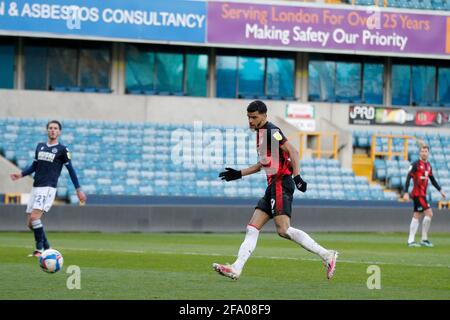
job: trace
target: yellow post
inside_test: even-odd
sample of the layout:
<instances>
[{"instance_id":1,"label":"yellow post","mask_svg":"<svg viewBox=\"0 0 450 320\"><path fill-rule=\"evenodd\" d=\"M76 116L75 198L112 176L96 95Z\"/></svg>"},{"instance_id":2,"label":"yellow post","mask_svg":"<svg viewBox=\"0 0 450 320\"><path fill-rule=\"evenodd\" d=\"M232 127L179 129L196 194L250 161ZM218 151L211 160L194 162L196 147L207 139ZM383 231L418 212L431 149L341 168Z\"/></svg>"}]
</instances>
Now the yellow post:
<instances>
[{"instance_id":1,"label":"yellow post","mask_svg":"<svg viewBox=\"0 0 450 320\"><path fill-rule=\"evenodd\" d=\"M442 200L438 202L438 209L440 210L444 208L450 209L450 201L444 201Z\"/></svg>"},{"instance_id":2,"label":"yellow post","mask_svg":"<svg viewBox=\"0 0 450 320\"><path fill-rule=\"evenodd\" d=\"M333 159L337 159L337 135L335 132L333 135Z\"/></svg>"},{"instance_id":3,"label":"yellow post","mask_svg":"<svg viewBox=\"0 0 450 320\"><path fill-rule=\"evenodd\" d=\"M9 193L5 194L5 204L16 203L20 204L21 198L21 194L19 193Z\"/></svg>"},{"instance_id":4,"label":"yellow post","mask_svg":"<svg viewBox=\"0 0 450 320\"><path fill-rule=\"evenodd\" d=\"M392 137L388 137L388 160L391 160L392 154Z\"/></svg>"},{"instance_id":5,"label":"yellow post","mask_svg":"<svg viewBox=\"0 0 450 320\"><path fill-rule=\"evenodd\" d=\"M373 136L372 134L371 150L371 155L372 163L373 163L375 159L376 145L376 135L374 134Z\"/></svg>"},{"instance_id":6,"label":"yellow post","mask_svg":"<svg viewBox=\"0 0 450 320\"><path fill-rule=\"evenodd\" d=\"M407 161L408 159L408 138L409 138L408 136L404 136L404 160Z\"/></svg>"},{"instance_id":7,"label":"yellow post","mask_svg":"<svg viewBox=\"0 0 450 320\"><path fill-rule=\"evenodd\" d=\"M319 134L317 134L317 156L320 160L321 156L321 135Z\"/></svg>"},{"instance_id":8,"label":"yellow post","mask_svg":"<svg viewBox=\"0 0 450 320\"><path fill-rule=\"evenodd\" d=\"M337 133L323 132L308 132L310 133L297 132L300 138L299 147L299 151L300 159L302 159L306 148L305 144L309 137L316 137L317 141L316 145L312 147L312 155L317 158L321 158L323 156L328 155L332 155L334 159L338 159L338 138ZM326 136L326 137L330 136L332 139L332 147L326 150L322 150L322 136Z\"/></svg>"},{"instance_id":9,"label":"yellow post","mask_svg":"<svg viewBox=\"0 0 450 320\"><path fill-rule=\"evenodd\" d=\"M299 145L300 143L299 149L300 161L303 157L303 137L304 135L301 131L299 134L300 138Z\"/></svg>"}]
</instances>

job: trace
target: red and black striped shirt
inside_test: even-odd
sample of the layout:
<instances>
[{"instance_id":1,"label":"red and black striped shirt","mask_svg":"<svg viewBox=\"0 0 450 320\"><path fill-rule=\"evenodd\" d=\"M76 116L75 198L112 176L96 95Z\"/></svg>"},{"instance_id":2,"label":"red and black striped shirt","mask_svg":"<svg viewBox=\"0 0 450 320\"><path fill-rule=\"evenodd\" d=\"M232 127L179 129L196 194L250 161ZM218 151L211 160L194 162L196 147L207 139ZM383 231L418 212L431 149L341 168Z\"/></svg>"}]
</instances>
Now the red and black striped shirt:
<instances>
[{"instance_id":1,"label":"red and black striped shirt","mask_svg":"<svg viewBox=\"0 0 450 320\"><path fill-rule=\"evenodd\" d=\"M440 192L441 188L435 179L433 175L431 165L428 161L419 160L413 163L407 177L405 187L405 192L408 192L410 180L413 179L414 186L411 195L414 197L426 197L428 182L429 179L433 185Z\"/></svg>"},{"instance_id":2,"label":"red and black striped shirt","mask_svg":"<svg viewBox=\"0 0 450 320\"><path fill-rule=\"evenodd\" d=\"M281 178L285 175L292 175L293 170L291 161L289 157L289 153L281 149L282 145L287 142L287 139L279 128L270 122L267 122L263 127L257 130L257 145L258 159L266 173L269 186L275 178Z\"/></svg>"}]
</instances>

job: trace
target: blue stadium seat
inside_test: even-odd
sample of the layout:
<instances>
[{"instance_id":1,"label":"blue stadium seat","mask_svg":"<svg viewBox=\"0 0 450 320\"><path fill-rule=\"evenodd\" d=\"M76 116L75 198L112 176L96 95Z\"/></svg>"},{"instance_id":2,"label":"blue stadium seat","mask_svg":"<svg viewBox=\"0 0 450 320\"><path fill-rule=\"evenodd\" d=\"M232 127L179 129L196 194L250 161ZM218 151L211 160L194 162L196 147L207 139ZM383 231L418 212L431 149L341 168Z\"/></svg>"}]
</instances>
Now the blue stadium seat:
<instances>
[{"instance_id":1,"label":"blue stadium seat","mask_svg":"<svg viewBox=\"0 0 450 320\"><path fill-rule=\"evenodd\" d=\"M410 8L416 9L420 9L420 0L409 0Z\"/></svg>"},{"instance_id":2,"label":"blue stadium seat","mask_svg":"<svg viewBox=\"0 0 450 320\"><path fill-rule=\"evenodd\" d=\"M54 91L59 91L61 92L68 91L68 87L64 86L51 86L50 89Z\"/></svg>"},{"instance_id":3,"label":"blue stadium seat","mask_svg":"<svg viewBox=\"0 0 450 320\"><path fill-rule=\"evenodd\" d=\"M343 200L346 198L344 191L341 190L343 189L340 189L332 191L332 194L333 198Z\"/></svg>"},{"instance_id":4,"label":"blue stadium seat","mask_svg":"<svg viewBox=\"0 0 450 320\"><path fill-rule=\"evenodd\" d=\"M309 94L308 97L308 101L314 102L316 101L320 101L322 100L319 94Z\"/></svg>"},{"instance_id":5,"label":"blue stadium seat","mask_svg":"<svg viewBox=\"0 0 450 320\"><path fill-rule=\"evenodd\" d=\"M340 171L341 176L349 176L354 177L354 173L352 169L348 168L342 168L341 166Z\"/></svg>"},{"instance_id":6,"label":"blue stadium seat","mask_svg":"<svg viewBox=\"0 0 450 320\"><path fill-rule=\"evenodd\" d=\"M69 196L69 203L73 205L75 205L79 204L79 200L77 196L73 194Z\"/></svg>"},{"instance_id":7,"label":"blue stadium seat","mask_svg":"<svg viewBox=\"0 0 450 320\"><path fill-rule=\"evenodd\" d=\"M398 7L397 1L395 0L387 0L387 6L390 7Z\"/></svg>"},{"instance_id":8,"label":"blue stadium seat","mask_svg":"<svg viewBox=\"0 0 450 320\"><path fill-rule=\"evenodd\" d=\"M359 190L357 191L358 195L358 198L362 200L369 200L373 199L371 197L370 191L367 189L365 190Z\"/></svg>"},{"instance_id":9,"label":"blue stadium seat","mask_svg":"<svg viewBox=\"0 0 450 320\"><path fill-rule=\"evenodd\" d=\"M77 86L71 86L67 88L67 91L72 92L81 92L81 88Z\"/></svg>"},{"instance_id":10,"label":"blue stadium seat","mask_svg":"<svg viewBox=\"0 0 450 320\"><path fill-rule=\"evenodd\" d=\"M97 92L100 93L111 93L113 92L112 89L108 88L97 88Z\"/></svg>"},{"instance_id":11,"label":"blue stadium seat","mask_svg":"<svg viewBox=\"0 0 450 320\"><path fill-rule=\"evenodd\" d=\"M318 175L322 175L324 176L328 174L328 172L327 167L323 166L319 166L315 168L315 173Z\"/></svg>"},{"instance_id":12,"label":"blue stadium seat","mask_svg":"<svg viewBox=\"0 0 450 320\"><path fill-rule=\"evenodd\" d=\"M62 187L57 187L56 197L61 198L66 198L68 194L68 188L64 186L60 186Z\"/></svg>"},{"instance_id":13,"label":"blue stadium seat","mask_svg":"<svg viewBox=\"0 0 450 320\"><path fill-rule=\"evenodd\" d=\"M384 194L384 199L387 200L394 200L392 201L398 200L398 197L396 193L391 191L385 191Z\"/></svg>"},{"instance_id":14,"label":"blue stadium seat","mask_svg":"<svg viewBox=\"0 0 450 320\"><path fill-rule=\"evenodd\" d=\"M375 167L375 179L382 181L384 181L385 180L387 175L386 168L384 167Z\"/></svg>"},{"instance_id":15,"label":"blue stadium seat","mask_svg":"<svg viewBox=\"0 0 450 320\"><path fill-rule=\"evenodd\" d=\"M330 190L324 189L326 190L320 190L319 192L320 198L325 199L331 199L333 198L332 193Z\"/></svg>"},{"instance_id":16,"label":"blue stadium seat","mask_svg":"<svg viewBox=\"0 0 450 320\"><path fill-rule=\"evenodd\" d=\"M359 195L358 193L353 190L354 191L348 192L346 190L345 199L348 200L360 200Z\"/></svg>"},{"instance_id":17,"label":"blue stadium seat","mask_svg":"<svg viewBox=\"0 0 450 320\"><path fill-rule=\"evenodd\" d=\"M392 176L388 177L388 181L387 184L390 189L398 189L402 187L402 185L400 175L394 175L396 176Z\"/></svg>"},{"instance_id":18,"label":"blue stadium seat","mask_svg":"<svg viewBox=\"0 0 450 320\"><path fill-rule=\"evenodd\" d=\"M306 192L305 195L308 194L308 198L313 199L319 199L320 197L319 193L318 192L314 190L310 191L308 190L307 194Z\"/></svg>"},{"instance_id":19,"label":"blue stadium seat","mask_svg":"<svg viewBox=\"0 0 450 320\"><path fill-rule=\"evenodd\" d=\"M370 138L368 133L366 132L361 132L357 137L357 147L363 148L367 148L371 146L371 138Z\"/></svg>"},{"instance_id":20,"label":"blue stadium seat","mask_svg":"<svg viewBox=\"0 0 450 320\"><path fill-rule=\"evenodd\" d=\"M361 187L363 185L368 185L368 181L366 177L360 176L355 176L355 183Z\"/></svg>"},{"instance_id":21,"label":"blue stadium seat","mask_svg":"<svg viewBox=\"0 0 450 320\"><path fill-rule=\"evenodd\" d=\"M430 0L419 0L419 8L422 9L429 9L427 10L433 9L433 6Z\"/></svg>"},{"instance_id":22,"label":"blue stadium seat","mask_svg":"<svg viewBox=\"0 0 450 320\"><path fill-rule=\"evenodd\" d=\"M82 88L82 90L83 92L92 93L96 92L96 88L94 87L86 87Z\"/></svg>"}]
</instances>

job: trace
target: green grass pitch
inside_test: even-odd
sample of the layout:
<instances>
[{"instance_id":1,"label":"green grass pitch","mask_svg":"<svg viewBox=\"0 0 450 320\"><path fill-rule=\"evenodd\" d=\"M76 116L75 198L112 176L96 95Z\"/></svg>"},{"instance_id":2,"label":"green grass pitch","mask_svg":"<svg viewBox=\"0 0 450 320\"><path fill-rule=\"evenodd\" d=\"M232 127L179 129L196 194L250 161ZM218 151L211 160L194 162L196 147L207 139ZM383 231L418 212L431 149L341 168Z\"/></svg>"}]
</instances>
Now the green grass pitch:
<instances>
[{"instance_id":1,"label":"green grass pitch","mask_svg":"<svg viewBox=\"0 0 450 320\"><path fill-rule=\"evenodd\" d=\"M169 300L184 299L207 300L276 299L296 300L311 299L450 299L450 234L431 234L435 248L407 248L406 243L406 234L392 233L312 233L313 238L325 247L338 250L340 254L335 275L331 281L326 279L325 268L316 256L306 251L294 243L269 233L261 233L257 248L248 262L240 279L236 281L220 276L213 271L211 266L213 262L233 262L240 244L244 237L243 233L229 234L153 233L62 233L48 232L48 237L53 247L64 255L64 269L57 274L47 274L40 270L36 258L26 257L33 247L33 236L31 232L13 233L4 231L0 236L0 299L164 299ZM78 265L81 270L81 289L68 290L66 284L71 274L65 273L69 265ZM369 265L378 265L381 271L381 289L368 290L367 279L372 275L366 272Z\"/></svg>"}]
</instances>

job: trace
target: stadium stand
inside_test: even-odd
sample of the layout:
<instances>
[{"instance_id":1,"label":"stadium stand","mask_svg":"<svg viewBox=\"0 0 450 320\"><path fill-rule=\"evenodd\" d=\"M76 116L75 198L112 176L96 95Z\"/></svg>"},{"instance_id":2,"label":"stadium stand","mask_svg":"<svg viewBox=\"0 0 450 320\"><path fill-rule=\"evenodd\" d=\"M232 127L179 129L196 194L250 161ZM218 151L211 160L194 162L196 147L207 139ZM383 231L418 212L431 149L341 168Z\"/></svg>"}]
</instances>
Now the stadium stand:
<instances>
[{"instance_id":1,"label":"stadium stand","mask_svg":"<svg viewBox=\"0 0 450 320\"><path fill-rule=\"evenodd\" d=\"M189 142L186 150L192 150L192 154L183 161L177 161L177 154L173 153L180 141L173 138L176 130L194 131L193 125L175 125L171 124L65 120L63 124L63 132L61 143L66 144L73 154L73 162L86 193L100 195L194 196L201 197L239 197L256 198L264 194L266 179L263 172L246 178L238 182L224 183L218 179L218 172L226 166L216 160L203 153L208 147L207 142L199 145ZM306 159L301 161L301 172L309 186L308 192L303 194L295 193L296 197L311 199L352 200L397 200L397 195L392 192L384 192L380 184L371 185L366 177L356 176L351 169L343 168L337 159ZM17 164L22 170L33 160L36 143L45 139L44 129L46 121L41 119L8 118L0 120L0 127L2 134L0 145L1 153L9 160ZM244 146L225 143L220 151L226 156L226 161L241 167L256 163L255 134L243 127L210 126L206 128L225 135L226 130L240 133L248 137L249 142ZM65 199L69 198L71 203L78 203L67 172L63 170L57 190L57 197ZM230 147L233 151L231 158L228 153Z\"/></svg>"}]
</instances>

